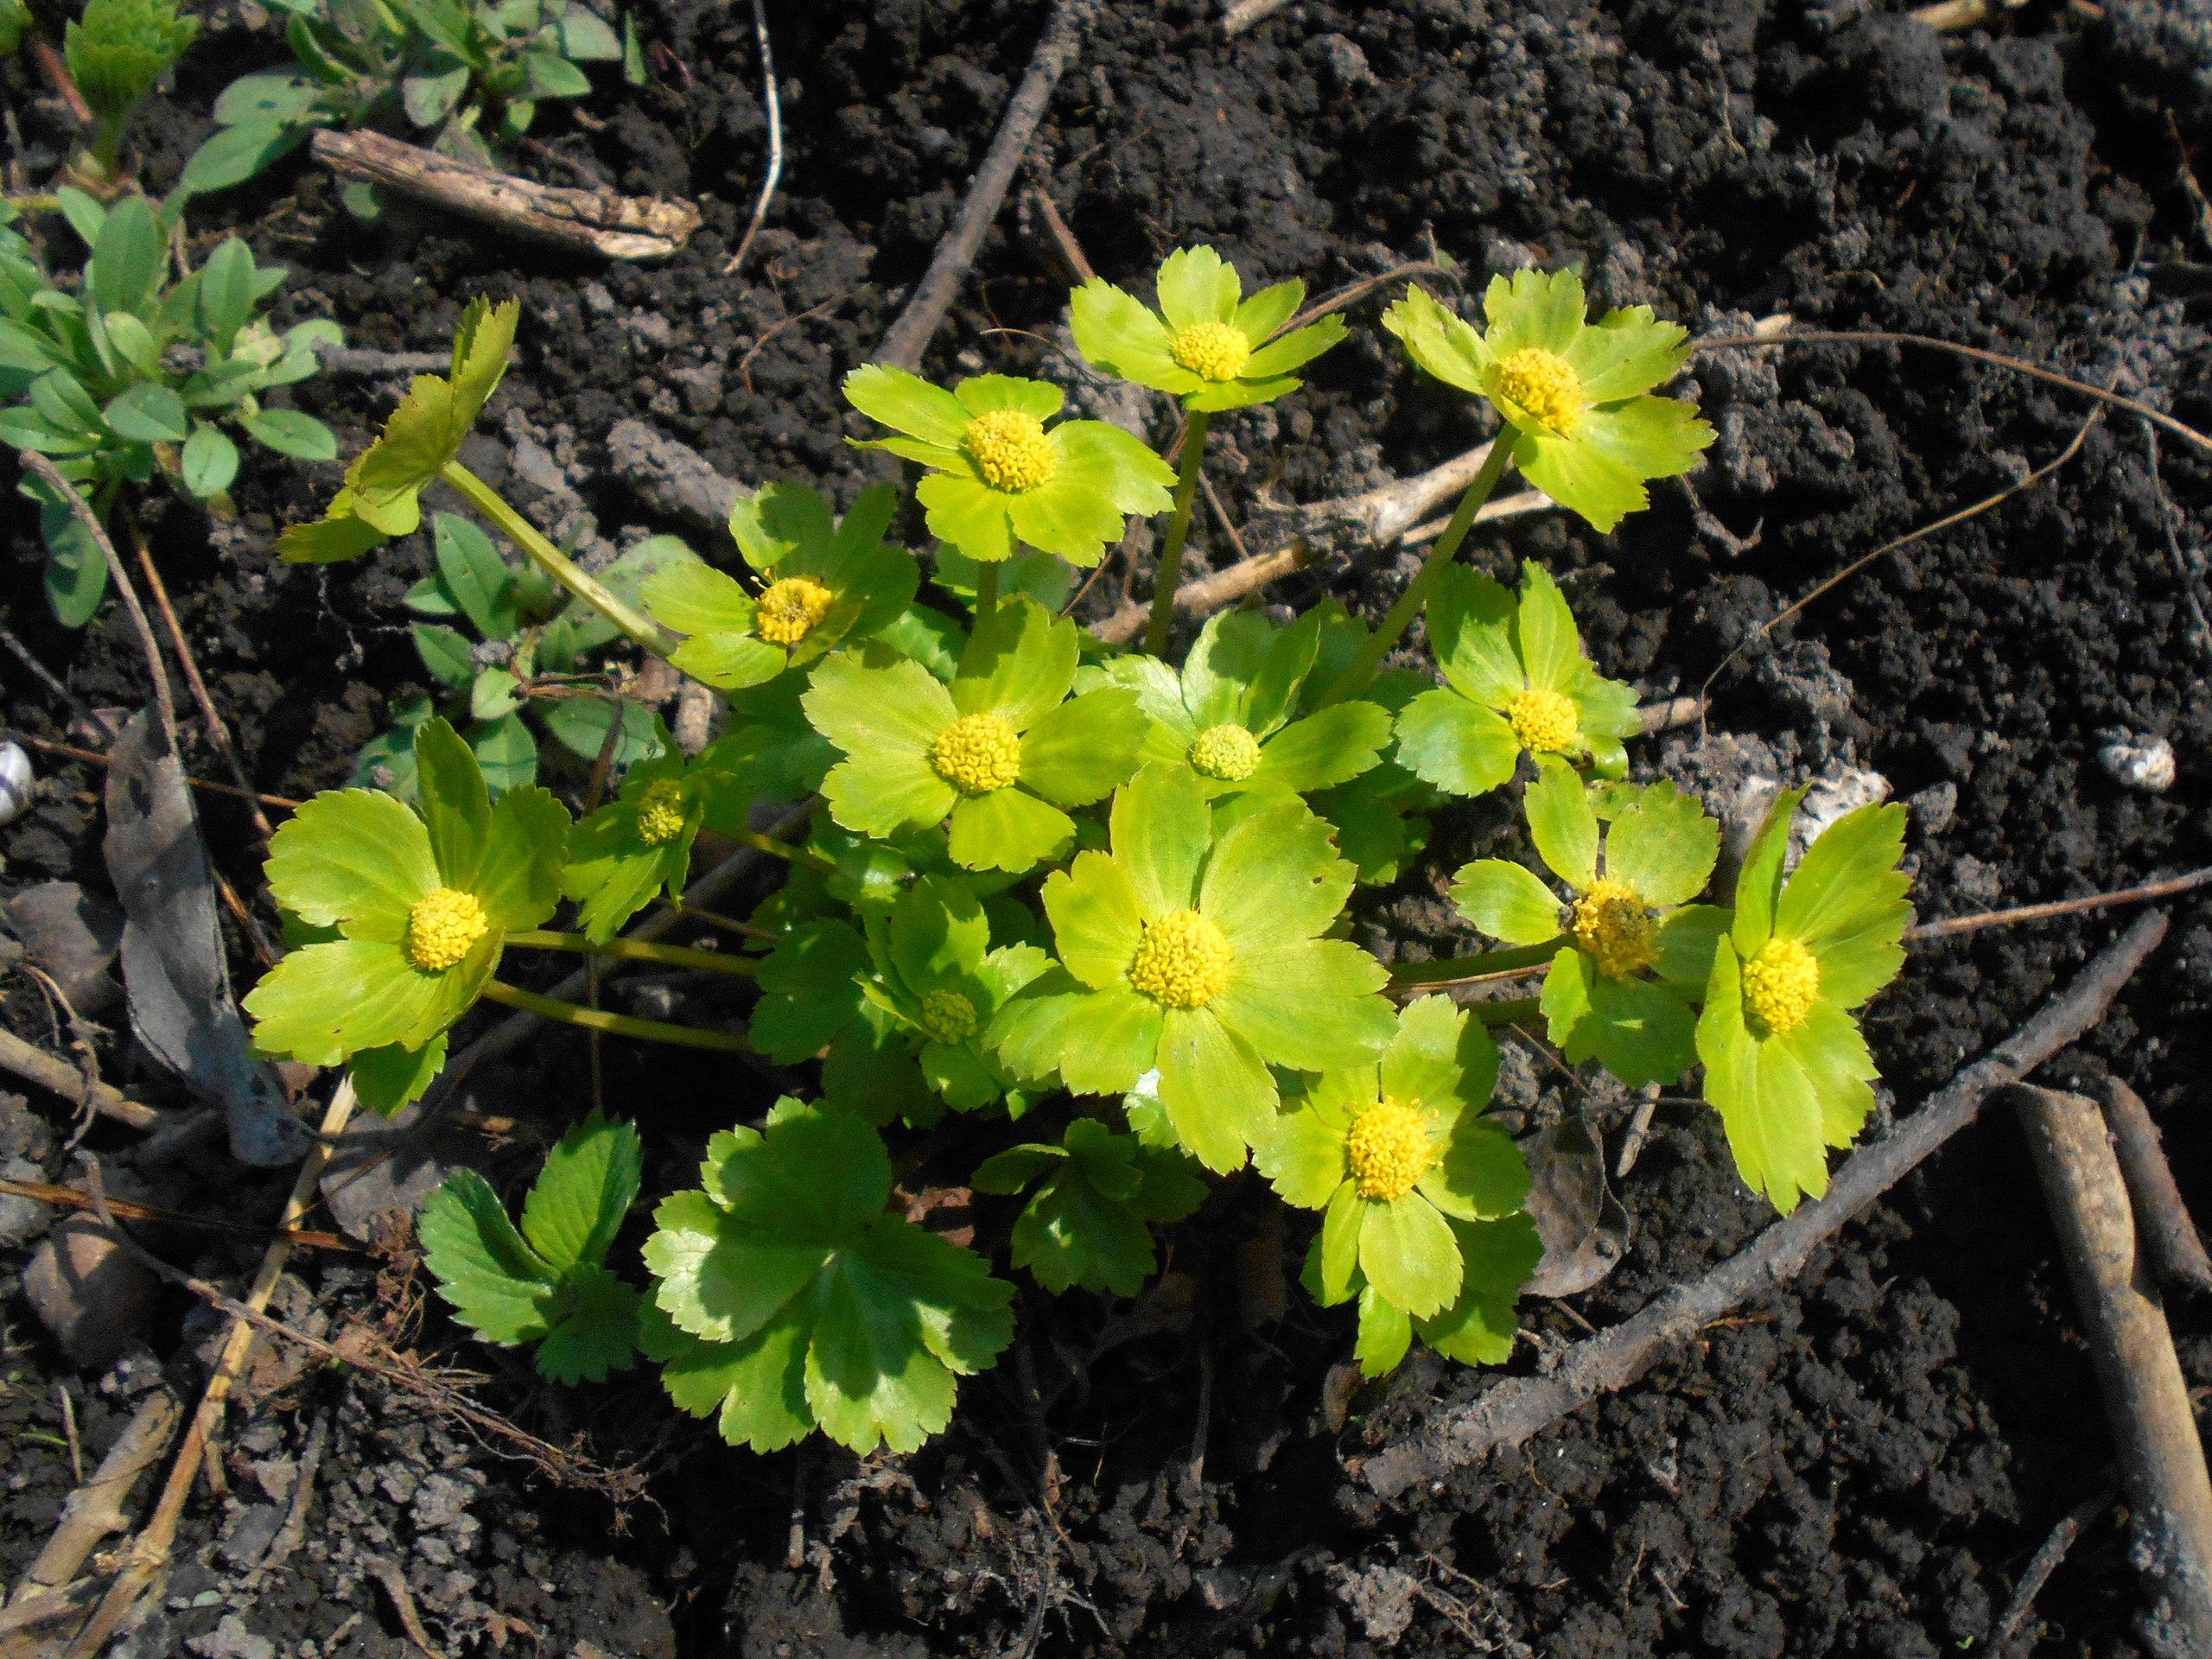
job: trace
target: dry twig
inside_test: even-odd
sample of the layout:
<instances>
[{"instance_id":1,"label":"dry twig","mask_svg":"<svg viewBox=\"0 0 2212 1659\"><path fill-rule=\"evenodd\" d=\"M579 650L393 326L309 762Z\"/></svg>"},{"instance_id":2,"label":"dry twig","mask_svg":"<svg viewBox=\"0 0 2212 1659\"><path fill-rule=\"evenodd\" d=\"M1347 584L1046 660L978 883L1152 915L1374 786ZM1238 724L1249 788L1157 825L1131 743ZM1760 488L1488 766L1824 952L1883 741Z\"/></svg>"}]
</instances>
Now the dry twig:
<instances>
[{"instance_id":1,"label":"dry twig","mask_svg":"<svg viewBox=\"0 0 2212 1659\"><path fill-rule=\"evenodd\" d=\"M2152 1651L2177 1659L2195 1659L2212 1651L2212 1487L2184 1377L2162 1308L2139 1274L2137 1229L2126 1183L2097 1103L2078 1095L2020 1084L2009 1091L2044 1187L2114 1440L2120 1481L2131 1510L2135 1560L2154 1599L2142 1630Z\"/></svg>"},{"instance_id":2,"label":"dry twig","mask_svg":"<svg viewBox=\"0 0 2212 1659\"><path fill-rule=\"evenodd\" d=\"M122 1434L91 1476L71 1493L53 1533L8 1602L11 1612L58 1599L64 1612L73 1601L60 1595L73 1580L102 1540L127 1528L126 1503L139 1477L165 1454L181 1416L181 1407L175 1397L163 1387L145 1396Z\"/></svg>"},{"instance_id":3,"label":"dry twig","mask_svg":"<svg viewBox=\"0 0 2212 1659\"><path fill-rule=\"evenodd\" d=\"M752 11L761 67L764 104L767 127L767 160L762 187L740 241L723 268L722 274L726 278L736 274L764 222L780 178L784 159L780 105L770 35L763 0L752 0Z\"/></svg>"},{"instance_id":4,"label":"dry twig","mask_svg":"<svg viewBox=\"0 0 2212 1659\"><path fill-rule=\"evenodd\" d=\"M626 197L610 191L555 187L477 168L372 131L321 130L313 135L312 155L341 177L370 183L399 195L536 240L612 259L639 261L667 257L683 246L700 223L699 209L690 201Z\"/></svg>"},{"instance_id":5,"label":"dry twig","mask_svg":"<svg viewBox=\"0 0 2212 1659\"><path fill-rule=\"evenodd\" d=\"M1003 202L1024 154L1063 74L1075 58L1083 34L1100 9L1101 0L1056 0L1025 77L1012 99L958 213L900 314L883 337L873 360L911 371L918 370L925 350L946 315Z\"/></svg>"},{"instance_id":6,"label":"dry twig","mask_svg":"<svg viewBox=\"0 0 2212 1659\"><path fill-rule=\"evenodd\" d=\"M1429 1417L1413 1435L1368 1459L1358 1472L1369 1488L1388 1500L1437 1471L1465 1466L1502 1447L1517 1446L1592 1401L1636 1382L1678 1344L1753 1295L1794 1275L1818 1248L1971 1121L1989 1095L2027 1073L2098 1024L2110 1003L2165 935L2167 918L2157 912L2145 914L2014 1033L1954 1078L1884 1139L1861 1147L1836 1171L1825 1198L1802 1205L1764 1231L1747 1249L1707 1273L1659 1296L1635 1315L1568 1349L1548 1374L1503 1380L1467 1405Z\"/></svg>"},{"instance_id":7,"label":"dry twig","mask_svg":"<svg viewBox=\"0 0 2212 1659\"><path fill-rule=\"evenodd\" d=\"M2069 916L2124 905L2152 901L2186 893L2212 882L2212 868L2113 892L1935 921L1909 929L1904 937L1907 943L1919 943L1998 927Z\"/></svg>"},{"instance_id":8,"label":"dry twig","mask_svg":"<svg viewBox=\"0 0 2212 1659\"><path fill-rule=\"evenodd\" d=\"M79 1068L0 1029L0 1068L82 1107L140 1130L151 1130L164 1122L167 1114L129 1099L108 1084L84 1078Z\"/></svg>"},{"instance_id":9,"label":"dry twig","mask_svg":"<svg viewBox=\"0 0 2212 1659\"><path fill-rule=\"evenodd\" d=\"M2140 1246L2158 1281L2171 1286L2212 1293L2212 1263L2180 1192L2157 1128L2142 1097L2121 1078L2107 1077L2104 1090L2105 1114L2132 1204Z\"/></svg>"}]
</instances>

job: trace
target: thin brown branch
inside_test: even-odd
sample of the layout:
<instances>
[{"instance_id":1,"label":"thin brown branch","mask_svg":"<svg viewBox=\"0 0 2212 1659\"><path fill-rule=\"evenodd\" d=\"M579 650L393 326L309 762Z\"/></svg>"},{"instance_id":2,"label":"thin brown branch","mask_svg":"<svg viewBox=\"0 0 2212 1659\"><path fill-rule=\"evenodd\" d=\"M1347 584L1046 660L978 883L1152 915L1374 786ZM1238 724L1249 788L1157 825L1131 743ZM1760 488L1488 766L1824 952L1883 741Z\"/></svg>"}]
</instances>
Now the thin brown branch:
<instances>
[{"instance_id":1,"label":"thin brown branch","mask_svg":"<svg viewBox=\"0 0 2212 1659\"><path fill-rule=\"evenodd\" d=\"M268 1230L226 1220L109 1198L105 1205L115 1216L172 1226L183 1226L223 1231L265 1241L273 1236ZM96 1211L99 1207L89 1194L73 1187L0 1178L0 1195L13 1196L55 1207L79 1211ZM348 1254L362 1254L362 1247L338 1234L296 1228L276 1230L296 1246Z\"/></svg>"},{"instance_id":2,"label":"thin brown branch","mask_svg":"<svg viewBox=\"0 0 2212 1659\"><path fill-rule=\"evenodd\" d=\"M2034 1600L2081 1534L2111 1508L2117 1496L2117 1484L2107 1480L2061 1517L2024 1571L2001 1618L1983 1650L1999 1656L2024 1626L2033 1608Z\"/></svg>"},{"instance_id":3,"label":"thin brown branch","mask_svg":"<svg viewBox=\"0 0 2212 1659\"><path fill-rule=\"evenodd\" d=\"M767 128L767 159L762 186L740 241L723 268L722 274L727 278L737 273L763 225L780 179L784 160L784 150L779 97L770 35L763 0L752 0L752 11L763 80L763 97Z\"/></svg>"},{"instance_id":4,"label":"thin brown branch","mask_svg":"<svg viewBox=\"0 0 2212 1659\"><path fill-rule=\"evenodd\" d=\"M2212 882L2212 867L2178 876L2133 887L2069 899L2042 903L1929 923L1908 930L1904 937L1907 943L1918 943L1999 927L2065 917L2124 905L2152 901L2189 893Z\"/></svg>"},{"instance_id":5,"label":"thin brown branch","mask_svg":"<svg viewBox=\"0 0 2212 1659\"><path fill-rule=\"evenodd\" d=\"M1861 1147L1836 1171L1827 1194L1768 1227L1745 1250L1696 1278L1667 1291L1631 1317L1566 1351L1548 1373L1500 1381L1468 1404L1432 1414L1412 1434L1364 1461L1359 1478L1384 1499L1503 1447L1517 1446L1592 1401L1631 1384L1700 1328L1796 1274L1817 1249L1975 1117L1987 1096L2025 1075L2091 1029L2165 935L2168 918L2156 911L2143 916L2012 1036L1956 1076L1882 1140Z\"/></svg>"},{"instance_id":6,"label":"thin brown branch","mask_svg":"<svg viewBox=\"0 0 2212 1659\"><path fill-rule=\"evenodd\" d=\"M139 1477L162 1457L174 1437L182 1414L180 1402L164 1387L145 1396L124 1432L90 1477L70 1493L55 1529L8 1602L11 1611L68 1587L102 1540L127 1528L126 1503Z\"/></svg>"},{"instance_id":7,"label":"thin brown branch","mask_svg":"<svg viewBox=\"0 0 2212 1659\"><path fill-rule=\"evenodd\" d=\"M2139 400L2005 353L1916 334L1885 331L1822 331L1807 330L1770 335L1715 336L1694 342L1698 352L1731 348L1758 348L1798 344L1901 345L1936 351L1992 365L2076 393L2107 406L2123 409L2169 431L2207 454L2212 454L2212 438Z\"/></svg>"},{"instance_id":8,"label":"thin brown branch","mask_svg":"<svg viewBox=\"0 0 2212 1659\"><path fill-rule=\"evenodd\" d=\"M26 448L17 451L18 461L59 495L100 551L137 632L147 664L152 693L171 754L181 753L173 692L155 636L125 568L97 512L77 488L48 457Z\"/></svg>"},{"instance_id":9,"label":"thin brown branch","mask_svg":"<svg viewBox=\"0 0 2212 1659\"><path fill-rule=\"evenodd\" d=\"M1768 638L1777 627L1804 611L1808 606L1874 563L1904 547L1990 511L2014 495L2038 484L2064 467L2078 452L2103 412L2094 410L2065 447L2050 461L1991 495L1907 532L1851 562L1767 620L1726 656L1702 683L1699 697L1707 698L1715 682L1750 648Z\"/></svg>"},{"instance_id":10,"label":"thin brown branch","mask_svg":"<svg viewBox=\"0 0 2212 1659\"><path fill-rule=\"evenodd\" d=\"M140 1130L150 1130L165 1122L168 1115L130 1099L109 1085L84 1078L79 1068L0 1029L0 1068L80 1106Z\"/></svg>"},{"instance_id":11,"label":"thin brown branch","mask_svg":"<svg viewBox=\"0 0 2212 1659\"><path fill-rule=\"evenodd\" d=\"M2107 1077L2103 1090L2105 1116L2126 1183L2144 1254L2157 1279L2165 1285L2212 1294L2212 1264L2178 1187L2157 1126L2141 1096L2120 1077Z\"/></svg>"},{"instance_id":12,"label":"thin brown branch","mask_svg":"<svg viewBox=\"0 0 2212 1659\"><path fill-rule=\"evenodd\" d=\"M1327 315L1346 308L1380 289L1397 281L1446 274L1447 268L1432 260L1408 262L1376 276L1360 279L1332 292L1297 313L1277 331L1277 337L1293 333Z\"/></svg>"},{"instance_id":13,"label":"thin brown branch","mask_svg":"<svg viewBox=\"0 0 2212 1659\"><path fill-rule=\"evenodd\" d=\"M49 739L44 739L11 728L1 728L16 742L70 759L103 766L112 766L111 757L100 753ZM249 798L264 806L288 811L296 810L302 804L299 800L255 791L249 795L234 785L187 776L183 780L189 787L235 798Z\"/></svg>"},{"instance_id":14,"label":"thin brown branch","mask_svg":"<svg viewBox=\"0 0 2212 1659\"><path fill-rule=\"evenodd\" d=\"M1025 76L1012 99L959 210L900 314L883 336L874 360L911 371L918 370L925 349L943 321L1002 205L1019 166L1062 76L1077 55L1084 33L1101 8L1101 0L1055 0Z\"/></svg>"}]
</instances>

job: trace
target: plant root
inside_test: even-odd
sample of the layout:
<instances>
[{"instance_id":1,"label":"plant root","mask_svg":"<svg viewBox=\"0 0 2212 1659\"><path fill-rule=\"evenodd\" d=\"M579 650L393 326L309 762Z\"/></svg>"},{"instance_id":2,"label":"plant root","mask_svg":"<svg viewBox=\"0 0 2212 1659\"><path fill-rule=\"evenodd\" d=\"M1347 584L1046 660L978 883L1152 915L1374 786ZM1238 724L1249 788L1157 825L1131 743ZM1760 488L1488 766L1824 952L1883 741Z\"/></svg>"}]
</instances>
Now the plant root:
<instances>
[{"instance_id":1,"label":"plant root","mask_svg":"<svg viewBox=\"0 0 2212 1659\"><path fill-rule=\"evenodd\" d=\"M2139 1239L2148 1263L2160 1283L2177 1287L2212 1293L2212 1263L2181 1196L2158 1129L2139 1093L2117 1077L2107 1078L2104 1089L2104 1109L2135 1217Z\"/></svg>"}]
</instances>

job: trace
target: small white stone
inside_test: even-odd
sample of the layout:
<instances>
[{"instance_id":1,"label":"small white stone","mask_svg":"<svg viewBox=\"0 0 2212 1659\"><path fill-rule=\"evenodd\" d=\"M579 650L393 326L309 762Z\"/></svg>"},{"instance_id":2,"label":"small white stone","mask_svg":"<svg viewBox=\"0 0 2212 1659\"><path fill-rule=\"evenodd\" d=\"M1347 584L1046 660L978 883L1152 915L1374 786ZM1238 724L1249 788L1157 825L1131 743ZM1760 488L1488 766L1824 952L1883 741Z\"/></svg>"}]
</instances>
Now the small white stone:
<instances>
[{"instance_id":1,"label":"small white stone","mask_svg":"<svg viewBox=\"0 0 2212 1659\"><path fill-rule=\"evenodd\" d=\"M2177 766L2174 751L2167 739L2150 734L2122 734L2101 747L2097 757L2107 772L2124 787L2147 793L2161 793L2171 787L2176 779Z\"/></svg>"},{"instance_id":2,"label":"small white stone","mask_svg":"<svg viewBox=\"0 0 2212 1659\"><path fill-rule=\"evenodd\" d=\"M14 821L28 810L35 797L35 781L29 757L21 747L13 741L0 741L0 826Z\"/></svg>"}]
</instances>

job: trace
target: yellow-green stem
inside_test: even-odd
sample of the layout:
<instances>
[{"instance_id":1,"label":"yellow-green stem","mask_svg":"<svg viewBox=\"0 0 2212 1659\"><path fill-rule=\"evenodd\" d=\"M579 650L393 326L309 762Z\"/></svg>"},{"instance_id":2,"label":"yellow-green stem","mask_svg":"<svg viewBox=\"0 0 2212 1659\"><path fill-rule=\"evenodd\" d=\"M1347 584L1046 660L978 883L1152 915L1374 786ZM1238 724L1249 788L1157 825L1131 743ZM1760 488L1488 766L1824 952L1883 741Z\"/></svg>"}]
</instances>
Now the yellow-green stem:
<instances>
[{"instance_id":1,"label":"yellow-green stem","mask_svg":"<svg viewBox=\"0 0 2212 1659\"><path fill-rule=\"evenodd\" d=\"M507 945L563 951L625 960L645 962L747 978L753 976L756 965L751 959L717 951L619 937L604 942L595 942L581 933L536 929L506 934Z\"/></svg>"},{"instance_id":2,"label":"yellow-green stem","mask_svg":"<svg viewBox=\"0 0 2212 1659\"><path fill-rule=\"evenodd\" d=\"M1456 982L1491 975L1520 971L1544 965L1554 957L1565 943L1563 937L1538 944L1510 948L1453 958L1394 964L1391 972L1393 987L1411 987Z\"/></svg>"},{"instance_id":3,"label":"yellow-green stem","mask_svg":"<svg viewBox=\"0 0 2212 1659\"><path fill-rule=\"evenodd\" d=\"M834 874L837 868L833 861L803 848L750 830L735 833L730 839L762 853L824 874Z\"/></svg>"},{"instance_id":4,"label":"yellow-green stem","mask_svg":"<svg viewBox=\"0 0 2212 1659\"><path fill-rule=\"evenodd\" d=\"M1541 1012L1538 998L1529 997L1473 1002L1466 1006L1486 1027L1515 1023L1535 1017Z\"/></svg>"},{"instance_id":5,"label":"yellow-green stem","mask_svg":"<svg viewBox=\"0 0 2212 1659\"><path fill-rule=\"evenodd\" d=\"M1465 538L1478 511L1491 496L1510 461L1515 433L1510 426L1501 429L1479 473L1465 492L1447 525L1413 578L1377 628L1319 701L1322 705L1338 702L1359 694L1370 683L1377 668L1425 605L1429 594Z\"/></svg>"},{"instance_id":6,"label":"yellow-green stem","mask_svg":"<svg viewBox=\"0 0 2212 1659\"><path fill-rule=\"evenodd\" d=\"M630 640L656 656L667 658L676 646L674 638L612 593L573 561L486 483L457 461L448 461L439 474L572 595L597 609Z\"/></svg>"},{"instance_id":7,"label":"yellow-green stem","mask_svg":"<svg viewBox=\"0 0 2212 1659\"><path fill-rule=\"evenodd\" d=\"M487 981L482 993L485 999L544 1018L588 1030L674 1046L723 1052L748 1052L751 1046L741 1035L620 1014L583 1007L526 990L499 980Z\"/></svg>"},{"instance_id":8,"label":"yellow-green stem","mask_svg":"<svg viewBox=\"0 0 2212 1659\"><path fill-rule=\"evenodd\" d=\"M1189 412L1170 517L1156 567L1154 588L1144 644L1145 652L1158 657L1165 652L1173 618L1174 601L1211 416L1205 411Z\"/></svg>"}]
</instances>

